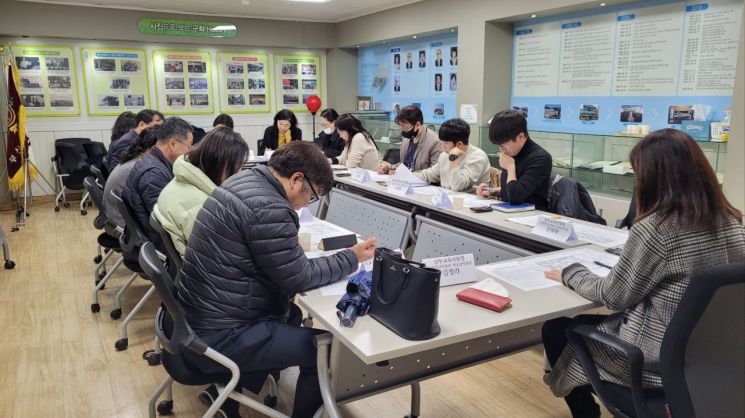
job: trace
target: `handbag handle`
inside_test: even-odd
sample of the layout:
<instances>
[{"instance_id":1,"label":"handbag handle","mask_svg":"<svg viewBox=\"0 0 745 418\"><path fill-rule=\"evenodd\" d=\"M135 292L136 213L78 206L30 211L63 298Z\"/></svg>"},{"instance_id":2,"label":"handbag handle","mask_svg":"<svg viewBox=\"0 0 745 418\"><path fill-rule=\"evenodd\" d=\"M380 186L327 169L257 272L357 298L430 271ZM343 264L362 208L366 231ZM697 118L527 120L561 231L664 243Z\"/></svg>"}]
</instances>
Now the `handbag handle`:
<instances>
[{"instance_id":1,"label":"handbag handle","mask_svg":"<svg viewBox=\"0 0 745 418\"><path fill-rule=\"evenodd\" d=\"M408 267L403 267L402 271L404 274L404 276L400 286L396 290L390 299L385 299L383 296L382 281L379 275L377 282L376 287L376 297L378 301L385 305L389 305L397 300L404 287L406 286L408 279L408 274L410 271Z\"/></svg>"}]
</instances>

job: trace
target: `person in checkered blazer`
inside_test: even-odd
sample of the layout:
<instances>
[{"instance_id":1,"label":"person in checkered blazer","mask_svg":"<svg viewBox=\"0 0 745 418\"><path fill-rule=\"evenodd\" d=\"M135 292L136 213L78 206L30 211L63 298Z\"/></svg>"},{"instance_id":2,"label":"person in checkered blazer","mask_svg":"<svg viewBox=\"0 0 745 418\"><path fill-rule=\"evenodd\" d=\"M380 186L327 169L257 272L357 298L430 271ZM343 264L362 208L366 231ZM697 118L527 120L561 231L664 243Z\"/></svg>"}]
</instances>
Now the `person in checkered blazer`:
<instances>
[{"instance_id":1,"label":"person in checkered blazer","mask_svg":"<svg viewBox=\"0 0 745 418\"><path fill-rule=\"evenodd\" d=\"M555 396L565 398L573 417L600 417L600 409L593 399L590 384L564 333L568 325L577 322L595 324L598 330L614 335L640 348L644 354L643 383L645 388L662 388L659 354L663 337L694 272L713 265L741 262L745 259L745 229L742 223L742 214L728 202L722 191L715 174L700 148L688 134L674 129L664 129L649 134L631 150L630 159L636 178L637 215L619 261L606 277L596 276L579 263L546 272L546 277L558 281L582 296L617 312L610 315L582 315L572 319L560 318L546 322L543 329L543 342L547 358L553 369L543 377ZM629 370L623 356L606 346L589 343L590 348L603 380L616 384L629 386Z\"/></svg>"}]
</instances>

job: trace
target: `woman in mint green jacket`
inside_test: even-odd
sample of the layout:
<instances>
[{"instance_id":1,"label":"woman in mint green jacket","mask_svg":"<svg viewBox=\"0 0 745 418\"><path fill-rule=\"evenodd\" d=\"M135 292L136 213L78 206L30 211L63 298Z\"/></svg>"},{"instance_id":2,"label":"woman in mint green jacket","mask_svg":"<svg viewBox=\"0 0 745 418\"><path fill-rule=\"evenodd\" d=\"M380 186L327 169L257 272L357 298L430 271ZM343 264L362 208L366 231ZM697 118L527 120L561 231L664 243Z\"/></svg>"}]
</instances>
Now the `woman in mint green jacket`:
<instances>
[{"instance_id":1,"label":"woman in mint green jacket","mask_svg":"<svg viewBox=\"0 0 745 418\"><path fill-rule=\"evenodd\" d=\"M169 233L178 252L183 255L197 214L215 187L240 170L247 158L249 149L247 144L239 134L228 128L218 128L209 132L197 146L175 161L173 166L174 178L161 192L154 210L155 216Z\"/></svg>"}]
</instances>

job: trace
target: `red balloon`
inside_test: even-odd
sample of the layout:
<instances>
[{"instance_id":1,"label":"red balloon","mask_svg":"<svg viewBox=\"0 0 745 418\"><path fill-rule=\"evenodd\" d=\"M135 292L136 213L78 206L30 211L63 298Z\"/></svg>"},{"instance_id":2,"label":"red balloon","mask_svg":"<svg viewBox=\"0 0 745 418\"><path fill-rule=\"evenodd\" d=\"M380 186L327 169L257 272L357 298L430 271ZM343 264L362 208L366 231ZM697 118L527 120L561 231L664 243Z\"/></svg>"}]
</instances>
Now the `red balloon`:
<instances>
[{"instance_id":1,"label":"red balloon","mask_svg":"<svg viewBox=\"0 0 745 418\"><path fill-rule=\"evenodd\" d=\"M321 105L321 99L316 95L312 95L307 98L306 102L306 106L309 111L313 114L314 114L320 109Z\"/></svg>"}]
</instances>

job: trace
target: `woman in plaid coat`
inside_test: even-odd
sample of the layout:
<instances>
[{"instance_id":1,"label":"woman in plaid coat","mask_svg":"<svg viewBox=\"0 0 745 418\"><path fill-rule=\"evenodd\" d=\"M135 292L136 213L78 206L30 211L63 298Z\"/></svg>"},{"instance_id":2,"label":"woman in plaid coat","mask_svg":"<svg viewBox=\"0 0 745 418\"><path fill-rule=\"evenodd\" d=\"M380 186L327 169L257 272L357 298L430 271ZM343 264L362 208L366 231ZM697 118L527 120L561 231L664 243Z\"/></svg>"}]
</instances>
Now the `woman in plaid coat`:
<instances>
[{"instance_id":1,"label":"woman in plaid coat","mask_svg":"<svg viewBox=\"0 0 745 418\"><path fill-rule=\"evenodd\" d=\"M742 224L742 214L727 201L712 169L700 148L688 134L673 129L664 129L651 133L634 147L629 157L636 176L637 216L619 261L606 277L599 277L580 264L546 272L546 277L559 281L582 296L618 312L609 316L587 315L548 321L543 328L543 342L552 371L546 374L544 379L556 396L564 397L574 417L600 417L600 410L593 398L589 381L571 347L567 346L564 331L569 324L576 322L596 324L598 330L614 335L640 348L644 354L643 385L647 388L662 388L659 355L662 340L668 325L695 271L714 265L738 262L745 260L745 229ZM602 379L612 383L628 386L629 370L623 356L608 347L589 343Z\"/></svg>"}]
</instances>

